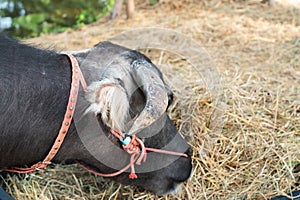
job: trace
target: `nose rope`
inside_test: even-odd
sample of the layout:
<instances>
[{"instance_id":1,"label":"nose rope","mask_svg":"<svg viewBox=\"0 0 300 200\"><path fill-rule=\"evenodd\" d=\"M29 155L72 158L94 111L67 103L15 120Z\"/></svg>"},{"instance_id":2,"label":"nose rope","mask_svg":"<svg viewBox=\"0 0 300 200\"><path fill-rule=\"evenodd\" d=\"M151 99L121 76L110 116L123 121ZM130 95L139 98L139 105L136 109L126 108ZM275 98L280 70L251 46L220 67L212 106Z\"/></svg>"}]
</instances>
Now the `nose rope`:
<instances>
[{"instance_id":1,"label":"nose rope","mask_svg":"<svg viewBox=\"0 0 300 200\"><path fill-rule=\"evenodd\" d=\"M141 165L141 163L146 161L147 155L147 151L149 151L164 154L172 155L182 157L188 157L188 155L184 153L182 153L170 151L159 149L145 147L145 146L142 140L140 139L135 135L130 136L118 130L112 130L111 128L111 133L122 142L122 147L127 153L131 155L130 157L130 161L128 165L116 172L112 173L104 174L106 173L100 173L96 171L91 169L80 163L78 163L80 166L90 172L100 176L107 177L111 177L116 176L124 172L128 169L131 168L131 172L129 175L129 179L134 179L138 178L135 172L135 169L134 164Z\"/></svg>"}]
</instances>

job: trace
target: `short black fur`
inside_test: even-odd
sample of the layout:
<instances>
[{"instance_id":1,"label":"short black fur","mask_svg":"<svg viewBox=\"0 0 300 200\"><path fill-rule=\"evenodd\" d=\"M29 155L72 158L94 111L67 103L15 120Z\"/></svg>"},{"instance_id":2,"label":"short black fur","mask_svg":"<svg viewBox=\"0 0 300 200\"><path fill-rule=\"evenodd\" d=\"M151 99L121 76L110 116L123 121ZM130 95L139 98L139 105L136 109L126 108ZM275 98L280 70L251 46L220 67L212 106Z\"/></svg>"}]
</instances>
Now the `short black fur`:
<instances>
[{"instance_id":1,"label":"short black fur","mask_svg":"<svg viewBox=\"0 0 300 200\"><path fill-rule=\"evenodd\" d=\"M42 50L22 44L1 34L0 39L0 92L1 96L0 101L0 140L2 143L0 146L1 157L0 158L0 167L21 166L31 164L41 160L45 154L49 151L50 147L56 136L63 117L69 94L70 82L71 74L70 63L67 57L56 53L52 51ZM18 140L23 142L14 142L11 140Z\"/></svg>"}]
</instances>

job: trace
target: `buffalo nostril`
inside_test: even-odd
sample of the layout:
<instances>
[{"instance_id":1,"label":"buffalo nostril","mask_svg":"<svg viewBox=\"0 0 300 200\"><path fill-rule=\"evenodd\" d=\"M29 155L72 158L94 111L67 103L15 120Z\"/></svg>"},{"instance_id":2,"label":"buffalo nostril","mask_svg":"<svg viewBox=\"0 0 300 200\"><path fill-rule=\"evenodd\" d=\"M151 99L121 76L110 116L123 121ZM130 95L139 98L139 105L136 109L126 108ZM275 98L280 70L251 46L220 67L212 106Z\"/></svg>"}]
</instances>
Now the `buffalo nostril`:
<instances>
[{"instance_id":1,"label":"buffalo nostril","mask_svg":"<svg viewBox=\"0 0 300 200\"><path fill-rule=\"evenodd\" d=\"M189 147L185 153L190 157L193 155L193 150Z\"/></svg>"}]
</instances>

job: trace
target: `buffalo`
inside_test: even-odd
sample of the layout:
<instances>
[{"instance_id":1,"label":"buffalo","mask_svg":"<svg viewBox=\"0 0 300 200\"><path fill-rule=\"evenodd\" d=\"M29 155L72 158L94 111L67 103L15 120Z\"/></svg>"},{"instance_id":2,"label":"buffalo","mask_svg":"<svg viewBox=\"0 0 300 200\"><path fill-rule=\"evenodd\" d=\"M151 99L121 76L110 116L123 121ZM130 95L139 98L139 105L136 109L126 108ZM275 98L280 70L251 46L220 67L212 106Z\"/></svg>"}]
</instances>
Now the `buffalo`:
<instances>
[{"instance_id":1,"label":"buffalo","mask_svg":"<svg viewBox=\"0 0 300 200\"><path fill-rule=\"evenodd\" d=\"M177 130L167 113L168 106L172 103L173 95L172 90L165 82L159 69L143 54L109 42L102 42L89 49L80 51L60 52L36 48L19 42L10 38L4 34L0 34L0 142L0 171L14 171L22 173L23 168L33 166L37 163L42 164L45 168L49 163L41 162L52 150L57 141L57 136L66 114L70 93L72 77L72 63L70 59L65 53L71 54L78 62L87 86L78 90L78 97L76 110L64 138L60 148L54 148L57 152L50 162L68 164L78 163L94 173L107 174L119 171L131 161L132 155L122 149L128 144L123 144L110 133L116 129L125 135L126 139L138 138L141 143L136 144L139 150L135 159L141 154L142 145L146 147L181 153L177 155L169 155L168 153L150 152L143 158L144 162L134 165L136 177L127 177L133 172L127 169L109 178L123 184L134 185L159 195L174 192L181 184L189 178L192 169L191 158L191 148Z\"/></svg>"}]
</instances>

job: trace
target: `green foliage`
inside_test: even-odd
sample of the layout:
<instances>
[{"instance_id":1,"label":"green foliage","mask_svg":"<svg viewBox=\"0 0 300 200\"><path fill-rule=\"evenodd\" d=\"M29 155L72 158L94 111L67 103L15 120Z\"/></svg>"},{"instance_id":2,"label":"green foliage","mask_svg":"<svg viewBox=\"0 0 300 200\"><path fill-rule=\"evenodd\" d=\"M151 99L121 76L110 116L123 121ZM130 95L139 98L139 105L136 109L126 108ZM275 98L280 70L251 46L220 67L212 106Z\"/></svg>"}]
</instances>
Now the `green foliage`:
<instances>
[{"instance_id":1,"label":"green foliage","mask_svg":"<svg viewBox=\"0 0 300 200\"><path fill-rule=\"evenodd\" d=\"M158 1L159 0L150 0L150 5L155 5Z\"/></svg>"},{"instance_id":2,"label":"green foliage","mask_svg":"<svg viewBox=\"0 0 300 200\"><path fill-rule=\"evenodd\" d=\"M100 17L104 16L109 12L112 10L114 4L114 0L107 0L106 2L99 12L99 10L96 10L92 7L88 7L87 9L83 9L80 13L76 15L76 22L74 26L76 28L78 28L84 25L85 24L91 23L95 21Z\"/></svg>"},{"instance_id":3,"label":"green foliage","mask_svg":"<svg viewBox=\"0 0 300 200\"><path fill-rule=\"evenodd\" d=\"M12 27L6 31L9 32L13 35L19 37L36 37L43 33L61 32L70 27L77 28L89 23L93 22L110 12L114 4L114 0L51 0L6 0L4 1L9 2L8 7L0 11L0 17L8 16L12 17L13 21Z\"/></svg>"},{"instance_id":4,"label":"green foliage","mask_svg":"<svg viewBox=\"0 0 300 200\"><path fill-rule=\"evenodd\" d=\"M100 12L100 16L104 16L108 13L111 12L111 11L113 8L115 0L106 0L105 6L103 8L101 14Z\"/></svg>"},{"instance_id":5,"label":"green foliage","mask_svg":"<svg viewBox=\"0 0 300 200\"><path fill-rule=\"evenodd\" d=\"M44 27L39 25L44 22L46 19L46 15L43 13L36 13L34 14L30 14L23 16L13 18L13 25L16 29L16 31L21 30L23 30L30 34L30 36L37 36L38 34L38 33L42 32L42 28Z\"/></svg>"}]
</instances>

